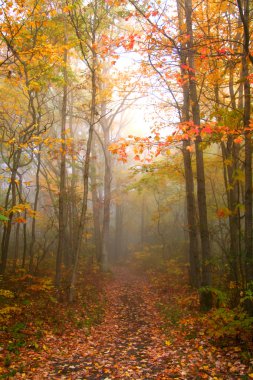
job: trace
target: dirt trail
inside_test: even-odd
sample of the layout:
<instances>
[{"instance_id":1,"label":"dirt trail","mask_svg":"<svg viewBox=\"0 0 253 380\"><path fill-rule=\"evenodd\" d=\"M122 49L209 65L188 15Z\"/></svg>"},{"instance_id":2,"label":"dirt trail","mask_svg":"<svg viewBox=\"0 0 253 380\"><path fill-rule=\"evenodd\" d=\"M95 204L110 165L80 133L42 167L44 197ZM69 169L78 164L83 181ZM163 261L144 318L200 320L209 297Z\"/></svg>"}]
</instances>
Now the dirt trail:
<instances>
[{"instance_id":1,"label":"dirt trail","mask_svg":"<svg viewBox=\"0 0 253 380\"><path fill-rule=\"evenodd\" d=\"M89 380L136 379L167 379L172 377L162 376L167 367L168 357L164 352L165 338L161 335L160 324L160 318L155 306L156 301L148 283L145 278L131 273L125 269L120 269L115 273L114 278L107 286L106 291L107 302L105 318L102 324L93 328L90 336L82 342L79 337L68 352L64 351L62 355L56 353L44 368L43 378L58 379L85 379ZM40 375L34 374L33 379L41 379L42 374L38 368Z\"/></svg>"},{"instance_id":2,"label":"dirt trail","mask_svg":"<svg viewBox=\"0 0 253 380\"><path fill-rule=\"evenodd\" d=\"M26 379L40 380L44 379L91 380L112 380L116 379L125 380L151 380L155 379L160 380L170 379L187 380L207 379L220 380L248 379L246 366L240 362L238 350L226 352L211 345L208 339L204 337L187 339L171 326L172 342L168 341L161 331L162 322L156 307L159 296L144 276L133 273L129 270L120 268L115 272L112 280L108 281L105 290L107 300L104 320L102 324L92 327L90 336L86 337L83 329L69 337L66 333L62 337L50 336L46 342L49 349L45 351L45 360L41 364L39 355L31 357L31 371L26 374ZM22 375L14 379L23 379ZM173 305L173 296L171 300Z\"/></svg>"}]
</instances>

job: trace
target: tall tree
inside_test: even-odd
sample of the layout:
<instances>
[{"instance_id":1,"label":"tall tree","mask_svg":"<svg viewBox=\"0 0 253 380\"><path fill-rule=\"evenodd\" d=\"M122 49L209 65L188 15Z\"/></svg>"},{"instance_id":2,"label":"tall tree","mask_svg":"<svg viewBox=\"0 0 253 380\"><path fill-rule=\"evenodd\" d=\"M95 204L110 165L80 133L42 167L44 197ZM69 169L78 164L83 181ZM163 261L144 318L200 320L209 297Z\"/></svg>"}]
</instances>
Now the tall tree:
<instances>
[{"instance_id":1,"label":"tall tree","mask_svg":"<svg viewBox=\"0 0 253 380\"><path fill-rule=\"evenodd\" d=\"M59 287L61 282L61 271L62 261L64 249L66 249L66 221L67 217L66 212L67 211L66 204L66 150L66 132L67 114L68 92L68 76L67 72L68 56L68 51L66 46L64 50L63 67L63 78L64 82L63 87L62 106L61 115L61 137L62 143L61 143L60 166L60 175L59 198L59 214L58 222L59 226L58 241L58 245L56 257L56 271L55 282L57 287ZM64 44L67 45L67 21L64 15Z\"/></svg>"},{"instance_id":2,"label":"tall tree","mask_svg":"<svg viewBox=\"0 0 253 380\"><path fill-rule=\"evenodd\" d=\"M244 38L243 45L242 68L242 74L244 82L244 106L243 121L245 133L245 244L246 266L246 271L247 281L251 281L253 278L253 265L252 220L252 137L249 131L251 111L251 92L249 80L249 59L253 64L253 58L250 52L250 0L245 0L242 4L241 0L237 0L237 2L239 13L243 26L243 32Z\"/></svg>"},{"instance_id":3,"label":"tall tree","mask_svg":"<svg viewBox=\"0 0 253 380\"><path fill-rule=\"evenodd\" d=\"M205 179L204 163L203 152L201 146L202 139L197 135L195 144L196 150L197 183L197 197L198 201L199 223L201 242L202 264L202 285L206 286L211 284L211 262L210 241L208 225ZM194 40L192 14L192 4L191 0L185 0L185 16L187 33L189 37L187 43L187 55L189 67L194 73L195 69L194 46ZM189 91L191 103L192 116L194 124L197 128L200 127L201 120L200 115L200 110L197 89L196 79L191 75L189 75Z\"/></svg>"}]
</instances>

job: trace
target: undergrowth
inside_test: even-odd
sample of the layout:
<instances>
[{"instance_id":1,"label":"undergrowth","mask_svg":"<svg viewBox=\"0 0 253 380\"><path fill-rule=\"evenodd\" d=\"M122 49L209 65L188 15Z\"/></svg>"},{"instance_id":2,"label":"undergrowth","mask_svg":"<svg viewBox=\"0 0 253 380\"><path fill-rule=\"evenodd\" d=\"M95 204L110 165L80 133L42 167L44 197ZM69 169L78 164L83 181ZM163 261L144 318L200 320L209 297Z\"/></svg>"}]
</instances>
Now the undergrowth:
<instances>
[{"instance_id":1,"label":"undergrowth","mask_svg":"<svg viewBox=\"0 0 253 380\"><path fill-rule=\"evenodd\" d=\"M72 304L67 303L66 297L59 297L59 293L64 294L64 289L57 291L53 284L52 278L44 277L36 277L29 274L22 270L20 270L15 273L1 279L0 288L0 379L10 378L14 376L16 372L22 373L23 369L21 364L17 364L21 358L24 349L31 351L39 352L47 349L42 340L49 335L60 335L67 331L71 334L76 330L82 330L84 336L90 334L91 327L102 322L104 314L105 299L102 290L102 285L101 274L92 272L79 275L79 280L77 292L77 301Z\"/></svg>"},{"instance_id":2,"label":"undergrowth","mask_svg":"<svg viewBox=\"0 0 253 380\"><path fill-rule=\"evenodd\" d=\"M205 292L207 288L202 288L198 291L192 288L188 284L188 272L187 267L184 263L173 259L165 261L158 255L154 255L151 250L144 251L135 253L134 257L136 269L145 271L148 275L151 283L157 292L157 306L163 321L162 328L169 340L173 343L180 336L194 343L203 338L213 346L221 349L232 350L240 354L240 357L248 363L251 363L253 348L253 317L249 316L243 306L246 298L253 300L253 292L251 288L242 294L236 307L232 305L233 293L231 289L223 290L214 288L208 288L208 293L212 295L213 306L210 311L201 310L199 300L201 292Z\"/></svg>"}]
</instances>

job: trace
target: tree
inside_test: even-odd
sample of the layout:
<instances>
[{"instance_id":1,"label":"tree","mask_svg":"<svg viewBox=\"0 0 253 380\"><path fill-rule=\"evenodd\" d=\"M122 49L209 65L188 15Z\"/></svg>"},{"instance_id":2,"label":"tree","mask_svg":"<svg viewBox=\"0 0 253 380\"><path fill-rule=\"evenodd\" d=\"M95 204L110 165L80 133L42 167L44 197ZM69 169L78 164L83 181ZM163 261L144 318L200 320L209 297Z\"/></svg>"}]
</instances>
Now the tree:
<instances>
[{"instance_id":1,"label":"tree","mask_svg":"<svg viewBox=\"0 0 253 380\"><path fill-rule=\"evenodd\" d=\"M68 3L70 20L74 29L80 49L81 56L89 71L90 89L90 104L87 117L88 131L85 158L83 166L83 192L80 217L76 244L74 256L75 258L71 279L69 300L73 301L75 297L75 287L77 272L79 258L82 242L82 236L86 220L87 207L89 174L90 166L90 159L94 129L97 122L97 110L98 106L97 101L97 92L98 84L97 82L99 66L97 47L98 47L99 38L101 38L101 30L106 26L105 21L107 18L107 12L102 1L96 1L84 5L80 2L74 4Z\"/></svg>"},{"instance_id":2,"label":"tree","mask_svg":"<svg viewBox=\"0 0 253 380\"><path fill-rule=\"evenodd\" d=\"M13 219L14 215L14 209L17 204L17 190L19 169L26 166L32 161L33 153L28 158L26 153L34 144L34 139L44 132L50 124L51 114L44 114L47 94L40 91L45 82L50 81L52 72L55 64L60 63L56 51L58 50L51 44L44 50L47 41L44 37L44 25L46 17L40 14L41 7L36 0L25 7L20 3L15 4L9 3L5 3L2 9L3 15L0 32L1 40L9 58L8 75L1 82L2 89L11 86L15 101L12 106L12 110L7 104L7 99L2 98L2 108L6 111L1 113L4 127L2 138L8 144L11 149L2 151L2 157L4 161L11 173L9 188L6 195L5 204L5 211L11 206L9 210L9 219L7 224L4 228L2 240L2 255L1 272L5 271L7 260Z\"/></svg>"}]
</instances>

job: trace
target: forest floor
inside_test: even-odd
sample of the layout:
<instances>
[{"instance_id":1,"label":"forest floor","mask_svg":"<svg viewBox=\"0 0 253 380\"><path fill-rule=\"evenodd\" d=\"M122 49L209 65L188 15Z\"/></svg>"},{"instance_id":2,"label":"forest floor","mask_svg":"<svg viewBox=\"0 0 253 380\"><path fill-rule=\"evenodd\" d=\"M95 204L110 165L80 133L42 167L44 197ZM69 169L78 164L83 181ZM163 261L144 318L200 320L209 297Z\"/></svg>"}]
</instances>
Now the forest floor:
<instances>
[{"instance_id":1,"label":"forest floor","mask_svg":"<svg viewBox=\"0 0 253 380\"><path fill-rule=\"evenodd\" d=\"M204 326L194 316L198 312L197 297L186 284L171 282L168 287L167 280L152 273L148 276L128 268L117 268L111 277L104 282L104 288L106 303L102 322L91 327L88 334L84 328L66 329L60 334L55 334L51 331L45 332L37 346L28 345L19 348L19 354L14 362L12 355L9 367L14 368L22 368L22 371L15 370L12 375L2 372L2 378L43 380L41 379L85 379L90 380L137 379L144 380L159 379L185 379L189 380L206 379L220 380L251 379L253 375L249 359L247 362L242 360L242 348L233 342L225 347L214 345L212 341L205 333ZM180 298L178 293L183 291L185 296Z\"/></svg>"}]
</instances>

